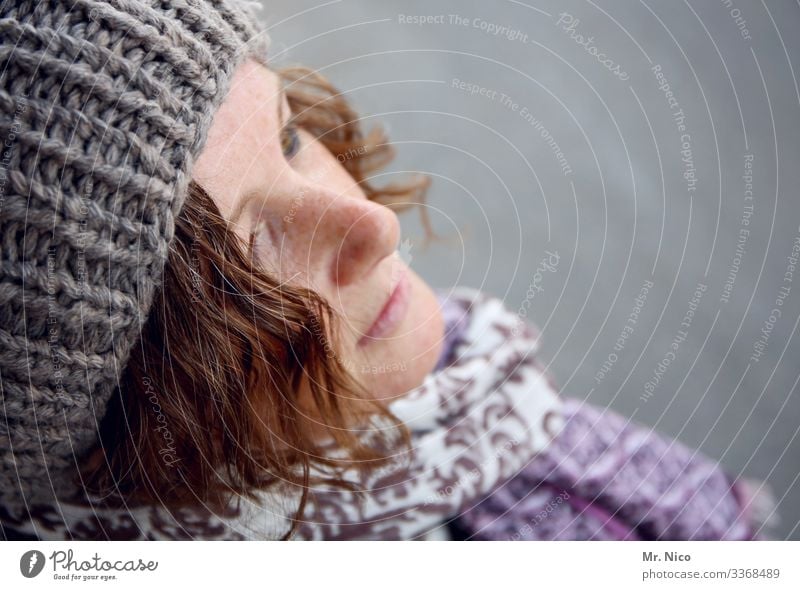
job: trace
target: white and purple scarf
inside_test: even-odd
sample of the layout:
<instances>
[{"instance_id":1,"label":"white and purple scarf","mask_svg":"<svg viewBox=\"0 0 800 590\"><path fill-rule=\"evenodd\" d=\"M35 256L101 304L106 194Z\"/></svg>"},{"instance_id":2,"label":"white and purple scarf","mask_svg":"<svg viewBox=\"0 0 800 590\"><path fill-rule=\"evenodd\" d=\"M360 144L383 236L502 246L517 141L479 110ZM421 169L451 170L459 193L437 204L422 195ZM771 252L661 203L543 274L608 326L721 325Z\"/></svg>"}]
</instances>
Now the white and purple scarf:
<instances>
[{"instance_id":1,"label":"white and purple scarf","mask_svg":"<svg viewBox=\"0 0 800 590\"><path fill-rule=\"evenodd\" d=\"M774 512L765 491L756 484L733 479L712 460L610 411L561 397L537 359L538 331L507 309L500 300L466 287L439 294L446 327L446 343L438 366L419 386L388 406L412 431L412 449L381 469L365 474L353 469L347 478L359 482L360 492L316 486L294 539L573 539L763 539L763 526ZM81 505L34 505L14 510L0 506L0 537L52 539L278 539L287 531L298 504L299 492L276 486L259 494L259 502L243 499L238 508L225 515L190 509L170 511L156 505L113 511Z\"/></svg>"}]
</instances>

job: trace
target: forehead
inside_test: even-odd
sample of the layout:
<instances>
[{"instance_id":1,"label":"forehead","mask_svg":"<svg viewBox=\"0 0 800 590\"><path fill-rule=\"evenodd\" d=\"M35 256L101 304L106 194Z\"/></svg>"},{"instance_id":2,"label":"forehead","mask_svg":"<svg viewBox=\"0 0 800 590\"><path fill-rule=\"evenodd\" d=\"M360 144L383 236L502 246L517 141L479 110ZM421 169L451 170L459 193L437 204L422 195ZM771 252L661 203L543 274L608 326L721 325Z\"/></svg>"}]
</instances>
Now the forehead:
<instances>
[{"instance_id":1,"label":"forehead","mask_svg":"<svg viewBox=\"0 0 800 590\"><path fill-rule=\"evenodd\" d=\"M255 126L261 131L267 126L277 127L278 107L282 102L281 86L278 77L274 72L255 60L251 58L241 63L234 72L229 91L214 117L205 148L213 147L234 137L246 136Z\"/></svg>"},{"instance_id":2,"label":"forehead","mask_svg":"<svg viewBox=\"0 0 800 590\"><path fill-rule=\"evenodd\" d=\"M228 217L233 208L237 195L245 193L264 181L264 175L268 173L268 163L279 145L280 111L284 100L279 77L273 71L251 58L242 62L233 73L229 92L213 118L204 148L196 159L192 171L192 176L214 199L224 216Z\"/></svg>"}]
</instances>

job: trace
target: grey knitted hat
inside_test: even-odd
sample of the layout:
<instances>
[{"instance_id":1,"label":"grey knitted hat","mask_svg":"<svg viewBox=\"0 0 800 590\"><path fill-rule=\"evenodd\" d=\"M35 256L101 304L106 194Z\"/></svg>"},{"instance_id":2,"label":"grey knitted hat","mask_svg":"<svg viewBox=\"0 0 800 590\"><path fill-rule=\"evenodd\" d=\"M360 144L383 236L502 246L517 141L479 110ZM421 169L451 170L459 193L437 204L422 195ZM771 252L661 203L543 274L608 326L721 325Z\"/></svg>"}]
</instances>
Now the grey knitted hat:
<instances>
[{"instance_id":1,"label":"grey knitted hat","mask_svg":"<svg viewBox=\"0 0 800 590\"><path fill-rule=\"evenodd\" d=\"M184 202L193 162L203 147L214 114L227 93L234 68L248 55L266 56L269 41L257 23L256 4L234 0L13 0L0 4L0 395L0 506L69 495L68 482L85 453L97 439L100 420L146 317L162 274L176 218Z\"/></svg>"}]
</instances>

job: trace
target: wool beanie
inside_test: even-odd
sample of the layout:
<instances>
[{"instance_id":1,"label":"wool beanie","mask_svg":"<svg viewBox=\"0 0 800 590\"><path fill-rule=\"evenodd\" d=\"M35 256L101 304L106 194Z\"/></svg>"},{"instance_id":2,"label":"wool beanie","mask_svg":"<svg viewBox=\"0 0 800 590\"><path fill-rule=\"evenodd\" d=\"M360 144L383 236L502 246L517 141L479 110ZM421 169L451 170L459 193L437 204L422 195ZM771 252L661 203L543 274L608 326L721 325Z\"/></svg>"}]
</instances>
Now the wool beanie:
<instances>
[{"instance_id":1,"label":"wool beanie","mask_svg":"<svg viewBox=\"0 0 800 590\"><path fill-rule=\"evenodd\" d=\"M0 4L0 414L0 507L65 497L85 453L95 444L107 403L120 378L133 344L137 341L161 279L175 225L187 191L193 162L204 146L214 114L225 97L236 66L249 55L266 59L268 40L257 19L257 3L229 0L13 0Z\"/></svg>"}]
</instances>

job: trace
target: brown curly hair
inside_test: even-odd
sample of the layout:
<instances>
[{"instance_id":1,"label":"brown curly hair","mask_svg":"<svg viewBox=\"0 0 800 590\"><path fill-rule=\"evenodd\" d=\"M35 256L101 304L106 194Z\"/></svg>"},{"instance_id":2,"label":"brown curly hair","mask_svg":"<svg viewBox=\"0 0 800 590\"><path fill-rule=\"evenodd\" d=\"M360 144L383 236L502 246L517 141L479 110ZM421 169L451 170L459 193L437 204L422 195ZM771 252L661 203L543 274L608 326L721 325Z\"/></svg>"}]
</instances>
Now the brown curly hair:
<instances>
[{"instance_id":1,"label":"brown curly hair","mask_svg":"<svg viewBox=\"0 0 800 590\"><path fill-rule=\"evenodd\" d=\"M176 227L162 283L138 343L134 347L121 380L101 424L100 439L81 472L84 488L110 505L159 504L166 507L206 506L225 510L231 496L255 497L255 492L280 482L301 488L301 501L285 540L297 530L315 480L310 474L312 465L332 467L337 475L320 481L352 489L356 485L342 477L342 470L356 464L360 469L375 469L409 444L409 431L384 405L371 399L339 362L324 350L335 340L336 317L322 297L307 289L287 286L254 265L246 244L239 240L204 189L192 181ZM380 127L363 134L357 116L345 99L325 78L307 68L297 66L276 70L282 80L295 124L310 132L339 160L371 199L402 211L408 201L423 199L429 180L423 176L403 184L376 188L368 182L370 174L386 165L394 155ZM306 377L317 414L340 449L346 449L347 459L326 458L310 432L296 393ZM377 416L387 419L398 428L379 428L370 443L351 427L354 422Z\"/></svg>"}]
</instances>

